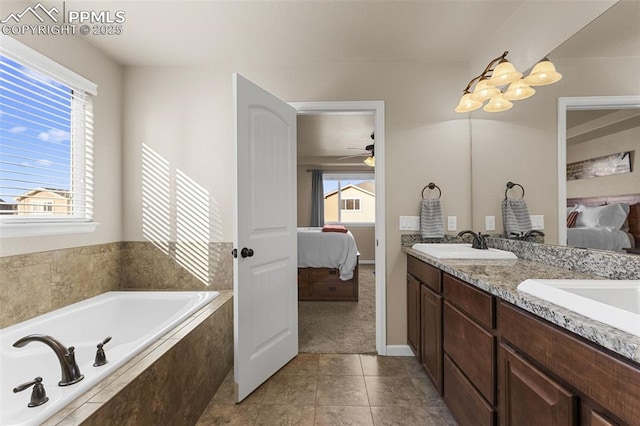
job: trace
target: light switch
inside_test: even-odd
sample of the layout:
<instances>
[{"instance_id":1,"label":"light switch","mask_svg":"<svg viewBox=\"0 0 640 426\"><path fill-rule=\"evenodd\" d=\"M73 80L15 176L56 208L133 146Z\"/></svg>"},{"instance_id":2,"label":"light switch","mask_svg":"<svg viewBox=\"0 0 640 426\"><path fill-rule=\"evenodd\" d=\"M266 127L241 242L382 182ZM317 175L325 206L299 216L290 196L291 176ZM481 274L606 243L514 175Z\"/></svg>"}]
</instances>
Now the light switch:
<instances>
[{"instance_id":1,"label":"light switch","mask_svg":"<svg viewBox=\"0 0 640 426\"><path fill-rule=\"evenodd\" d=\"M457 229L457 216L448 216L447 219L447 230L452 231L458 230Z\"/></svg>"},{"instance_id":2,"label":"light switch","mask_svg":"<svg viewBox=\"0 0 640 426\"><path fill-rule=\"evenodd\" d=\"M416 231L420 230L420 216L399 216L399 229L406 231Z\"/></svg>"},{"instance_id":3,"label":"light switch","mask_svg":"<svg viewBox=\"0 0 640 426\"><path fill-rule=\"evenodd\" d=\"M495 231L495 216L485 216L485 230L488 231Z\"/></svg>"},{"instance_id":4,"label":"light switch","mask_svg":"<svg viewBox=\"0 0 640 426\"><path fill-rule=\"evenodd\" d=\"M537 230L543 230L544 228L544 215L530 215L531 222L532 226L532 229Z\"/></svg>"}]
</instances>

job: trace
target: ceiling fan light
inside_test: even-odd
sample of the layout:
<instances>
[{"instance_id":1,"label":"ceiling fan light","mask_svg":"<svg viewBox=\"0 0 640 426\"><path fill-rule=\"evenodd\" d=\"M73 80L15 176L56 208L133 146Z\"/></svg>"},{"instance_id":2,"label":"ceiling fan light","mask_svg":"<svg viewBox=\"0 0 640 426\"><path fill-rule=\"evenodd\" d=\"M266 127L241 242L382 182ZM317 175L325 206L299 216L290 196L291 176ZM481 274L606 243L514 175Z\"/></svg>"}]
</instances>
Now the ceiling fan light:
<instances>
[{"instance_id":1,"label":"ceiling fan light","mask_svg":"<svg viewBox=\"0 0 640 426\"><path fill-rule=\"evenodd\" d=\"M462 96L458 105L455 109L455 112L462 113L469 112L477 109L482 106L482 102L474 100L470 97L473 96L469 93L467 93Z\"/></svg>"},{"instance_id":2,"label":"ceiling fan light","mask_svg":"<svg viewBox=\"0 0 640 426\"><path fill-rule=\"evenodd\" d=\"M470 98L475 101L482 102L500 93L499 89L495 87L488 86L488 80L482 78L476 85L473 94L471 94Z\"/></svg>"},{"instance_id":3,"label":"ceiling fan light","mask_svg":"<svg viewBox=\"0 0 640 426\"><path fill-rule=\"evenodd\" d=\"M504 98L502 94L492 97L488 104L482 109L487 112L502 112L510 109L513 107L513 103L508 100Z\"/></svg>"},{"instance_id":4,"label":"ceiling fan light","mask_svg":"<svg viewBox=\"0 0 640 426\"><path fill-rule=\"evenodd\" d=\"M371 167L375 167L375 157L371 156L369 156L363 161L367 166Z\"/></svg>"},{"instance_id":5,"label":"ceiling fan light","mask_svg":"<svg viewBox=\"0 0 640 426\"><path fill-rule=\"evenodd\" d=\"M518 72L513 65L504 58L503 61L499 63L493 71L491 78L486 82L490 86L500 86L508 84L518 80L522 77L522 73Z\"/></svg>"},{"instance_id":6,"label":"ceiling fan light","mask_svg":"<svg viewBox=\"0 0 640 426\"><path fill-rule=\"evenodd\" d=\"M529 75L523 80L531 86L541 86L551 84L556 82L562 79L562 74L557 72L553 63L546 58L537 64L536 64Z\"/></svg>"},{"instance_id":7,"label":"ceiling fan light","mask_svg":"<svg viewBox=\"0 0 640 426\"><path fill-rule=\"evenodd\" d=\"M536 91L521 79L510 84L508 88L504 93L503 96L505 99L510 101L526 99L534 95Z\"/></svg>"}]
</instances>

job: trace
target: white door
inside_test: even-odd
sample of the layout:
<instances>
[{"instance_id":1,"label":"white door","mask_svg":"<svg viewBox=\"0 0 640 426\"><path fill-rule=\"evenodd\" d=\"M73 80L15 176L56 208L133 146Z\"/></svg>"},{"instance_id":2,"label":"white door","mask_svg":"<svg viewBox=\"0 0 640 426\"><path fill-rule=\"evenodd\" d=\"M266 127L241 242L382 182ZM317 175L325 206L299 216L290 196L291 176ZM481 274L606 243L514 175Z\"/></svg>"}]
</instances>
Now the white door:
<instances>
[{"instance_id":1,"label":"white door","mask_svg":"<svg viewBox=\"0 0 640 426\"><path fill-rule=\"evenodd\" d=\"M296 131L296 109L237 74L233 75L235 102L235 151L236 155L235 198L235 233L234 242L238 257L234 261L234 371L238 401L242 400L294 357L298 352L297 272Z\"/></svg>"}]
</instances>

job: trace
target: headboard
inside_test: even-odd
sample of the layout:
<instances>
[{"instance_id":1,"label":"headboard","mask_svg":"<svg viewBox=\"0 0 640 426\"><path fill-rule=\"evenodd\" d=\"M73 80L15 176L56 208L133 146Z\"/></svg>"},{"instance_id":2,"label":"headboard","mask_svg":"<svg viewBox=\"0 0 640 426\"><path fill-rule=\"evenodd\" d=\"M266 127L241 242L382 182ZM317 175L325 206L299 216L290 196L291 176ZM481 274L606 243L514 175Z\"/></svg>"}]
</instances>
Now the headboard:
<instances>
[{"instance_id":1,"label":"headboard","mask_svg":"<svg viewBox=\"0 0 640 426\"><path fill-rule=\"evenodd\" d=\"M617 203L626 203L630 205L630 210L628 218L629 228L629 233L633 235L636 247L640 247L640 194L630 194L626 195L605 196L576 198L567 198L567 208L576 204L582 204L588 206L596 206L607 205Z\"/></svg>"}]
</instances>

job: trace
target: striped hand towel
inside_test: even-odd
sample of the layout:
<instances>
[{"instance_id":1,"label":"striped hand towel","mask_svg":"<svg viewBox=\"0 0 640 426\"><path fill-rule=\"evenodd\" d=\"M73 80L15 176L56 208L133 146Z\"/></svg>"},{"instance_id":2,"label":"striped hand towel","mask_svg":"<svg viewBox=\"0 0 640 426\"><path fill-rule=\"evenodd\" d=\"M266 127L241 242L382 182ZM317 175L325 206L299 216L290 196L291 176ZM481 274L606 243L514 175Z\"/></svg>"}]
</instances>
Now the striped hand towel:
<instances>
[{"instance_id":1,"label":"striped hand towel","mask_svg":"<svg viewBox=\"0 0 640 426\"><path fill-rule=\"evenodd\" d=\"M512 233L520 235L531 230L532 226L527 206L525 200L522 198L506 198L502 204L502 210L503 222L506 236L510 237Z\"/></svg>"},{"instance_id":2,"label":"striped hand towel","mask_svg":"<svg viewBox=\"0 0 640 426\"><path fill-rule=\"evenodd\" d=\"M439 199L423 199L421 206L421 218L420 223L421 233L423 238L444 238L444 233L443 218L441 204Z\"/></svg>"}]
</instances>

